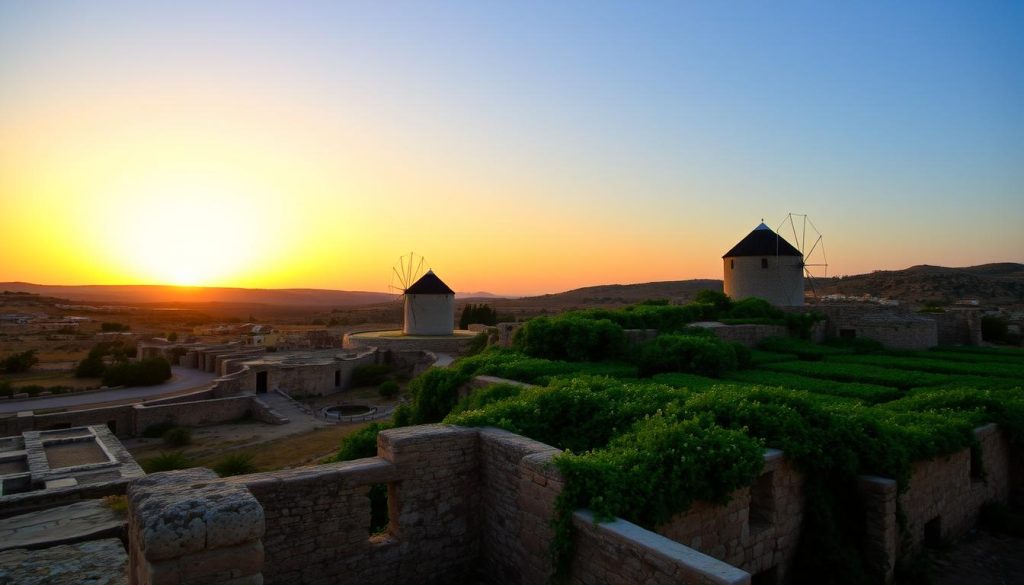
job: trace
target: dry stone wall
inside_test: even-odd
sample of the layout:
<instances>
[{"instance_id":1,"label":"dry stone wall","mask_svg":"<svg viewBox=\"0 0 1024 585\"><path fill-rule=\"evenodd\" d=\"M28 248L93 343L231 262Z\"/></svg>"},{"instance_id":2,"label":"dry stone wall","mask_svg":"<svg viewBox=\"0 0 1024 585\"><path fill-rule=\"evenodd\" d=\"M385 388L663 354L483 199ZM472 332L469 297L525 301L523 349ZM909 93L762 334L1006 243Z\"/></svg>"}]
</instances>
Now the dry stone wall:
<instances>
[{"instance_id":1,"label":"dry stone wall","mask_svg":"<svg viewBox=\"0 0 1024 585\"><path fill-rule=\"evenodd\" d=\"M169 497L131 498L132 526L157 526L148 533L133 528L132 559L133 583L150 583L155 573L210 563L215 567L195 574L249 582L318 584L338 583L381 584L483 582L505 585L533 585L547 582L553 571L550 549L554 536L551 525L563 480L552 461L558 449L502 430L427 425L383 431L378 438L378 456L355 461L223 479L189 476L164 489L157 474L144 489ZM585 509L574 514L575 550L568 577L571 584L746 584L752 581L785 582L791 571L803 517L804 477L778 450L767 450L762 473L752 486L735 491L724 506L699 502L654 532L621 520L597 524ZM977 430L987 474L984 482L971 467L969 450L916 465L908 491L902 497L910 537L904 551L898 551L897 492L893 479L861 477L869 561L890 577L895 556L920 546L941 516L940 538L956 537L972 524L983 501L1008 498L1013 460L1005 435L991 425ZM208 535L224 531L245 536L202 541L188 532L176 552L153 554L153 534L161 535L160 521L179 531L190 525L179 518L197 518ZM388 486L389 525L383 533L371 535L369 490L377 483ZM218 513L208 513L221 493L229 493L231 501L258 503L260 515L226 515L225 527L218 527ZM178 494L184 487L189 486L213 503L199 503L198 512ZM237 550L248 550L252 557L238 561ZM144 501L165 503L154 507Z\"/></svg>"},{"instance_id":2,"label":"dry stone wall","mask_svg":"<svg viewBox=\"0 0 1024 585\"><path fill-rule=\"evenodd\" d=\"M804 506L803 475L778 450L768 449L765 455L765 463L760 475L753 485L733 492L725 505L716 505L706 502L696 502L685 512L678 515L657 529L657 533L753 574L774 573L782 583L791 568L800 534Z\"/></svg>"}]
</instances>

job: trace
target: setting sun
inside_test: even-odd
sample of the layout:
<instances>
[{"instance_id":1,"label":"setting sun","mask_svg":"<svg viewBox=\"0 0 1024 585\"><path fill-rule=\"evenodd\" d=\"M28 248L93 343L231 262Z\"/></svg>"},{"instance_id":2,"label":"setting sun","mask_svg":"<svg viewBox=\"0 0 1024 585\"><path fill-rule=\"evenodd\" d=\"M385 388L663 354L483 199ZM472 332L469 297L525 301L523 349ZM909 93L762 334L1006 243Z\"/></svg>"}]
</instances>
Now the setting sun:
<instances>
[{"instance_id":1,"label":"setting sun","mask_svg":"<svg viewBox=\"0 0 1024 585\"><path fill-rule=\"evenodd\" d=\"M116 224L124 227L123 233L113 232L107 244L111 257L117 258L143 281L193 286L235 281L258 270L260 256L273 240L272 223L247 202L245 194L225 185L207 185L191 183L170 184L153 187L140 187L135 192L118 194L119 208L114 212Z\"/></svg>"}]
</instances>

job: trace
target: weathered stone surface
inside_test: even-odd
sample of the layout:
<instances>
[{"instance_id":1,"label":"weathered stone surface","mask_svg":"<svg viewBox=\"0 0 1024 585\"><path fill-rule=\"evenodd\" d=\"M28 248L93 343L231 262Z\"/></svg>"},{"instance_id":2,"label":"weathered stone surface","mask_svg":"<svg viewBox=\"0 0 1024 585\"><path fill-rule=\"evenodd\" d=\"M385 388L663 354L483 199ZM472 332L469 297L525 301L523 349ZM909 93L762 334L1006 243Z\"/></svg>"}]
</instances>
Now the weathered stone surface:
<instances>
[{"instance_id":1,"label":"weathered stone surface","mask_svg":"<svg viewBox=\"0 0 1024 585\"><path fill-rule=\"evenodd\" d=\"M105 539L69 545L62 545L40 550L17 549L0 552L0 584L37 585L123 585L127 583L126 570L128 558L120 541L116 539Z\"/></svg>"},{"instance_id":2,"label":"weathered stone surface","mask_svg":"<svg viewBox=\"0 0 1024 585\"><path fill-rule=\"evenodd\" d=\"M139 548L149 562L178 557L187 554L213 548L226 547L262 538L264 529L264 512L258 501L245 488L228 483L213 481L218 478L212 471L200 468L189 470L153 474L137 481L128 490L131 512L133 536L140 538Z\"/></svg>"},{"instance_id":3,"label":"weathered stone surface","mask_svg":"<svg viewBox=\"0 0 1024 585\"><path fill-rule=\"evenodd\" d=\"M0 520L0 550L40 548L60 544L65 544L104 537L116 537L120 535L126 523L125 517L113 511L98 500L89 500L42 511L29 513Z\"/></svg>"}]
</instances>

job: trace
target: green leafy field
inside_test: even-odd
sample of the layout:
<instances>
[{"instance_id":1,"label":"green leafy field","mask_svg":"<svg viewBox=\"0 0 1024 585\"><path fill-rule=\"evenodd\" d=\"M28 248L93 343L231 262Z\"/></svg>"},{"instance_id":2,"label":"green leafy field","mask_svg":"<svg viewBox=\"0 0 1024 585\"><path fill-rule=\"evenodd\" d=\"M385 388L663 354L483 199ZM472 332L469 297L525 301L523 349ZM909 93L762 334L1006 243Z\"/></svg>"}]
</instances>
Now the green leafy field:
<instances>
[{"instance_id":1,"label":"green leafy field","mask_svg":"<svg viewBox=\"0 0 1024 585\"><path fill-rule=\"evenodd\" d=\"M603 517L619 516L655 528L699 499L722 503L734 490L751 484L761 470L765 447L779 448L806 473L807 512L803 534L816 536L800 543L795 571L812 582L815 575L838 574L836 582L878 582L861 561L854 539L863 520L857 514L856 475L869 474L894 478L905 490L913 462L976 446L972 429L992 421L1001 425L1015 442L1024 441L1024 351L947 348L924 352L886 352L873 343L819 345L798 339L773 339L754 351L722 343L702 331L688 331L687 319L714 311L710 308L642 306L633 310L584 312L541 322L516 351L491 349L441 370L433 369L411 383L412 400L397 411L394 426L439 422L469 426L497 426L564 449L555 461L567 481L557 504L555 555L562 570L571 556L571 511L585 506ZM340 459L373 455L376 433L389 425L375 425L351 436L343 446ZM615 328L621 323L663 330L662 336L628 352ZM459 400L459 388L473 376L486 374L529 383L535 386L495 385ZM588 362L592 355L613 357Z\"/></svg>"}]
</instances>

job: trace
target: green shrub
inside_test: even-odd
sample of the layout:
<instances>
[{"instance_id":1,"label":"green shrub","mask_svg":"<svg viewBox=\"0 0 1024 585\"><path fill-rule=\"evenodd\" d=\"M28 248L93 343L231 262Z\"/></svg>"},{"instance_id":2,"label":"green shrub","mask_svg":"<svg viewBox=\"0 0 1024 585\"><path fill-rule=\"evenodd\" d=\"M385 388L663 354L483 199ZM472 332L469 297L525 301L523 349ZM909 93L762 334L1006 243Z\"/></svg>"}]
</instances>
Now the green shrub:
<instances>
[{"instance_id":1,"label":"green shrub","mask_svg":"<svg viewBox=\"0 0 1024 585\"><path fill-rule=\"evenodd\" d=\"M460 360L452 367L468 377L483 375L489 375L529 383L545 384L555 377L567 375L605 375L615 377L636 377L636 367L631 364L611 361L599 362L572 362L530 357L518 352L492 348L478 355Z\"/></svg>"},{"instance_id":2,"label":"green shrub","mask_svg":"<svg viewBox=\"0 0 1024 585\"><path fill-rule=\"evenodd\" d=\"M101 325L101 330L104 332L126 332L130 331L130 326L126 324L115 322L102 322Z\"/></svg>"},{"instance_id":3,"label":"green shrub","mask_svg":"<svg viewBox=\"0 0 1024 585\"><path fill-rule=\"evenodd\" d=\"M458 400L458 389L469 380L470 376L456 369L431 368L410 382L408 388L411 398L411 402L407 406L408 417L404 424L412 425L433 423L440 422L452 409Z\"/></svg>"},{"instance_id":4,"label":"green shrub","mask_svg":"<svg viewBox=\"0 0 1024 585\"><path fill-rule=\"evenodd\" d=\"M171 368L169 362L162 357L144 358L137 362L128 362L116 364L107 367L103 375L103 384L109 386L147 386L160 384L171 378Z\"/></svg>"},{"instance_id":5,"label":"green shrub","mask_svg":"<svg viewBox=\"0 0 1024 585\"><path fill-rule=\"evenodd\" d=\"M485 332L481 331L471 339L471 340L467 345L463 354L465 356L472 356L480 353L487 348L489 341L489 335Z\"/></svg>"},{"instance_id":6,"label":"green shrub","mask_svg":"<svg viewBox=\"0 0 1024 585\"><path fill-rule=\"evenodd\" d=\"M183 447L192 443L192 436L191 429L184 427L174 427L165 431L162 435L162 439L165 445L169 447Z\"/></svg>"},{"instance_id":7,"label":"green shrub","mask_svg":"<svg viewBox=\"0 0 1024 585\"><path fill-rule=\"evenodd\" d=\"M386 380L378 386L378 391L381 397L390 399L398 395L399 391L399 384L393 380Z\"/></svg>"},{"instance_id":8,"label":"green shrub","mask_svg":"<svg viewBox=\"0 0 1024 585\"><path fill-rule=\"evenodd\" d=\"M371 424L347 436L343 439L338 452L333 459L337 461L346 461L377 456L377 436L379 432L394 427L389 423L371 423Z\"/></svg>"},{"instance_id":9,"label":"green shrub","mask_svg":"<svg viewBox=\"0 0 1024 585\"><path fill-rule=\"evenodd\" d=\"M783 353L755 349L751 351L751 365L758 366L769 363L775 363L791 361L795 361L799 359L795 354Z\"/></svg>"},{"instance_id":10,"label":"green shrub","mask_svg":"<svg viewBox=\"0 0 1024 585\"><path fill-rule=\"evenodd\" d=\"M622 327L606 319L589 319L570 314L566 314L554 318L542 317L531 319L516 332L513 344L514 348L530 356L558 360L581 361L598 361L612 359L623 355L625 347L625 339Z\"/></svg>"},{"instance_id":11,"label":"green shrub","mask_svg":"<svg viewBox=\"0 0 1024 585\"><path fill-rule=\"evenodd\" d=\"M835 337L837 338L831 338L825 341L825 345L839 349L847 350L855 354L866 354L883 352L885 349L882 343L875 340L861 337L849 338Z\"/></svg>"},{"instance_id":12,"label":"green shrub","mask_svg":"<svg viewBox=\"0 0 1024 585\"><path fill-rule=\"evenodd\" d=\"M490 404L509 398L517 396L522 392L523 388L516 384L493 384L484 388L474 391L456 404L450 413L455 414L466 411L480 409Z\"/></svg>"},{"instance_id":13,"label":"green shrub","mask_svg":"<svg viewBox=\"0 0 1024 585\"><path fill-rule=\"evenodd\" d=\"M773 306L765 300L754 297L750 297L734 303L728 313L721 316L736 319L763 318L781 320L785 319L785 313L779 309Z\"/></svg>"},{"instance_id":14,"label":"green shrub","mask_svg":"<svg viewBox=\"0 0 1024 585\"><path fill-rule=\"evenodd\" d=\"M472 324L495 325L498 321L498 316L497 311L486 304L474 305L476 304L467 304L464 308L461 314L459 322L459 328L465 330Z\"/></svg>"},{"instance_id":15,"label":"green shrub","mask_svg":"<svg viewBox=\"0 0 1024 585\"><path fill-rule=\"evenodd\" d=\"M813 393L853 399L869 404L874 404L898 399L903 396L903 392L896 388L878 385L839 381L807 377L795 374L758 370L753 371L743 371L727 374L726 378L731 381L736 380L744 383L806 391Z\"/></svg>"},{"instance_id":16,"label":"green shrub","mask_svg":"<svg viewBox=\"0 0 1024 585\"><path fill-rule=\"evenodd\" d=\"M800 361L764 364L762 369L796 374L809 377L846 382L863 383L895 387L905 390L916 386L934 386L949 382L949 378L944 375L893 369L861 364L853 364L826 362Z\"/></svg>"},{"instance_id":17,"label":"green shrub","mask_svg":"<svg viewBox=\"0 0 1024 585\"><path fill-rule=\"evenodd\" d=\"M1024 362L1019 364L977 363L951 362L939 359L931 359L882 355L856 355L852 356L837 356L828 360L832 362L870 365L894 369L946 374L981 376L991 376L1020 379L1024 384Z\"/></svg>"},{"instance_id":18,"label":"green shrub","mask_svg":"<svg viewBox=\"0 0 1024 585\"><path fill-rule=\"evenodd\" d=\"M176 452L167 452L147 459L143 459L138 462L146 473L152 473L190 468L194 466L190 459L186 457L183 453L175 451Z\"/></svg>"},{"instance_id":19,"label":"green shrub","mask_svg":"<svg viewBox=\"0 0 1024 585\"><path fill-rule=\"evenodd\" d=\"M393 370L391 366L384 364L364 364L354 368L352 374L351 383L353 387L378 386L388 379Z\"/></svg>"},{"instance_id":20,"label":"green shrub","mask_svg":"<svg viewBox=\"0 0 1024 585\"><path fill-rule=\"evenodd\" d=\"M807 313L785 313L784 322L790 335L806 340L810 339L814 324L825 319L824 315L814 312Z\"/></svg>"},{"instance_id":21,"label":"green shrub","mask_svg":"<svg viewBox=\"0 0 1024 585\"><path fill-rule=\"evenodd\" d=\"M734 347L716 338L695 337L686 335L666 334L640 345L635 352L635 359L638 369L638 375L646 377L663 372L679 372L692 373L714 377L719 377L723 374L737 369L737 359Z\"/></svg>"},{"instance_id":22,"label":"green shrub","mask_svg":"<svg viewBox=\"0 0 1024 585\"><path fill-rule=\"evenodd\" d=\"M29 371L35 365L40 361L36 355L36 350L32 349L23 352L11 354L0 361L0 368L7 373L20 373Z\"/></svg>"},{"instance_id":23,"label":"green shrub","mask_svg":"<svg viewBox=\"0 0 1024 585\"><path fill-rule=\"evenodd\" d=\"M105 370L106 366L102 357L98 355L93 355L91 352L87 357L82 359L77 365L75 371L75 377L84 378L101 377Z\"/></svg>"},{"instance_id":24,"label":"green shrub","mask_svg":"<svg viewBox=\"0 0 1024 585\"><path fill-rule=\"evenodd\" d=\"M249 474L257 471L251 455L243 453L237 453L235 454L230 454L222 458L213 466L213 470L221 477L224 477Z\"/></svg>"},{"instance_id":25,"label":"green shrub","mask_svg":"<svg viewBox=\"0 0 1024 585\"><path fill-rule=\"evenodd\" d=\"M694 302L699 304L710 305L719 313L724 313L729 311L733 305L732 299L722 292L711 290L701 290L694 296Z\"/></svg>"},{"instance_id":26,"label":"green shrub","mask_svg":"<svg viewBox=\"0 0 1024 585\"><path fill-rule=\"evenodd\" d=\"M764 340L758 344L758 349L779 353L796 355L799 359L809 361L819 361L828 356L848 354L852 353L852 349L831 347L800 339L785 337L772 337Z\"/></svg>"}]
</instances>

